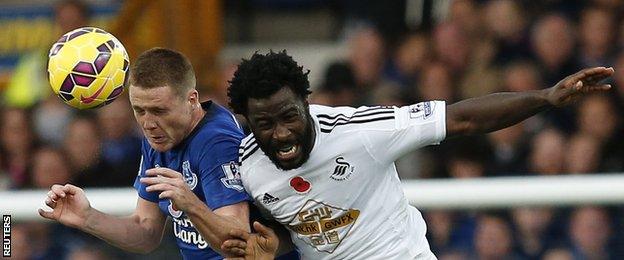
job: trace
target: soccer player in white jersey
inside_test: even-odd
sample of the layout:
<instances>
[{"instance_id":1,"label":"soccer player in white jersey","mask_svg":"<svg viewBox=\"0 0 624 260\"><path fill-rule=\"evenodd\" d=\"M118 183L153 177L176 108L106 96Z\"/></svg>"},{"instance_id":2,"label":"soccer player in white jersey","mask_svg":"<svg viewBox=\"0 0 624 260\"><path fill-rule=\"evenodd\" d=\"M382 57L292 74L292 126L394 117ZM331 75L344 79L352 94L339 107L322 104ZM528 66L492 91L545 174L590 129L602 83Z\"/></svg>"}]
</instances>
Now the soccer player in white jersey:
<instances>
[{"instance_id":1,"label":"soccer player in white jersey","mask_svg":"<svg viewBox=\"0 0 624 260\"><path fill-rule=\"evenodd\" d=\"M511 93L498 93L466 100L450 105L442 101L429 101L402 107L331 107L308 104L307 97L310 93L307 73L285 52L275 53L271 51L265 55L256 53L248 60L243 60L230 83L228 92L231 107L246 118L252 133L242 141L239 156L241 177L245 188L262 211L287 228L291 239L301 253L302 259L436 259L425 238L426 226L420 212L408 204L393 162L402 155L417 148L438 143L446 138L458 135L485 133L509 126L541 111L570 103L586 93L608 90L610 86L599 82L613 74L613 69L601 67L586 69L565 78L553 87L538 91ZM276 237L261 225L255 224L262 232L255 234L233 230L232 235L238 236L241 240L227 240L221 247L248 259L272 259L277 247Z\"/></svg>"}]
</instances>

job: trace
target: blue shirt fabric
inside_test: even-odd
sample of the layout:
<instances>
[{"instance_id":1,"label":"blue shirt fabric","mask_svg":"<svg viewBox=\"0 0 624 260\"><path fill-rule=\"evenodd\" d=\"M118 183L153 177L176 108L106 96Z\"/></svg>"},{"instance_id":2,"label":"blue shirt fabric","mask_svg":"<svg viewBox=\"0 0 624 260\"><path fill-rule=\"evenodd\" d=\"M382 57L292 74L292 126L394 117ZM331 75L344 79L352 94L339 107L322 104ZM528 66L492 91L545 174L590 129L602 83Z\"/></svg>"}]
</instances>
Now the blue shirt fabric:
<instances>
[{"instance_id":1,"label":"blue shirt fabric","mask_svg":"<svg viewBox=\"0 0 624 260\"><path fill-rule=\"evenodd\" d=\"M183 259L223 259L220 255L211 249L208 244L193 226L186 214L173 208L169 199L158 199L159 192L146 192L146 185L139 182L140 178L145 176L145 170L156 167L166 167L182 173L187 184L192 190L210 209L214 210L224 206L250 200L243 188L238 170L238 150L243 134L232 114L224 108L209 101L202 103L202 107L207 113L191 133L180 144L165 152L159 152L152 149L146 139L142 139L142 158L139 173L135 181L134 186L141 198L158 204L164 215L172 217L174 233Z\"/></svg>"}]
</instances>

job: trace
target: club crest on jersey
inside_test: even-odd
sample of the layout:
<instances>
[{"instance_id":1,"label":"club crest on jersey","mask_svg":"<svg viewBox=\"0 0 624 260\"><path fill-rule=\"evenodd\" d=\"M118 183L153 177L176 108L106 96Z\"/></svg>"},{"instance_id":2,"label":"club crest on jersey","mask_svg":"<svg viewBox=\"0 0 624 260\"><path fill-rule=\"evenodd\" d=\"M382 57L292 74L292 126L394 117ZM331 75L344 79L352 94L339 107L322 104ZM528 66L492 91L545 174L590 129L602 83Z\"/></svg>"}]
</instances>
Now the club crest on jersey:
<instances>
[{"instance_id":1,"label":"club crest on jersey","mask_svg":"<svg viewBox=\"0 0 624 260\"><path fill-rule=\"evenodd\" d=\"M354 166L353 166L344 159L345 158L341 156L337 158L336 157L335 163L336 161L337 165L334 169L333 173L330 176L331 179L338 181L342 181L348 179L353 172L354 170Z\"/></svg>"},{"instance_id":2,"label":"club crest on jersey","mask_svg":"<svg viewBox=\"0 0 624 260\"><path fill-rule=\"evenodd\" d=\"M183 212L174 208L172 203L170 199L169 203L168 208L167 206L168 211L172 217L176 218L180 218L182 216Z\"/></svg>"},{"instance_id":3,"label":"club crest on jersey","mask_svg":"<svg viewBox=\"0 0 624 260\"><path fill-rule=\"evenodd\" d=\"M183 177L186 183L192 191L195 188L198 182L198 178L196 174L191 170L189 161L188 160L183 162L182 167L182 171Z\"/></svg>"},{"instance_id":4,"label":"club crest on jersey","mask_svg":"<svg viewBox=\"0 0 624 260\"><path fill-rule=\"evenodd\" d=\"M429 117L432 113L433 111L433 107L435 104L431 102L423 102L412 105L409 106L409 114L411 119L421 118L425 119Z\"/></svg>"},{"instance_id":5,"label":"club crest on jersey","mask_svg":"<svg viewBox=\"0 0 624 260\"><path fill-rule=\"evenodd\" d=\"M244 189L243 185L242 184L241 178L238 166L238 164L232 161L221 166L225 175L225 177L221 178L222 183L228 188L237 190L238 191L243 191Z\"/></svg>"}]
</instances>

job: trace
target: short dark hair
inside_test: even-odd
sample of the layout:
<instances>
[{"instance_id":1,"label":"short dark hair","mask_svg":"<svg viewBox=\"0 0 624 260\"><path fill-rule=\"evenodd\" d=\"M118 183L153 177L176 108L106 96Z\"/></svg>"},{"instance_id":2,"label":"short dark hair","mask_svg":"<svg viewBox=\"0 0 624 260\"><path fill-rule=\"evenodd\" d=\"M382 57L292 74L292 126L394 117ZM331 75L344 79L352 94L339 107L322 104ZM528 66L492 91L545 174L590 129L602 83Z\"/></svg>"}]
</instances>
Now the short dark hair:
<instances>
[{"instance_id":1,"label":"short dark hair","mask_svg":"<svg viewBox=\"0 0 624 260\"><path fill-rule=\"evenodd\" d=\"M130 70L129 84L141 88L156 88L164 86L170 86L182 98L188 90L195 88L196 80L194 71L190 62L182 53L170 49L162 48L153 48L142 53L134 62Z\"/></svg>"},{"instance_id":2,"label":"short dark hair","mask_svg":"<svg viewBox=\"0 0 624 260\"><path fill-rule=\"evenodd\" d=\"M235 113L245 115L247 114L247 102L249 98L266 98L277 92L284 87L288 87L299 97L305 100L311 92L308 78L309 70L304 71L302 66L299 66L293 58L287 54L285 50L276 53L271 50L269 53L265 54L254 53L249 60L243 59L229 84L228 90L229 104Z\"/></svg>"}]
</instances>

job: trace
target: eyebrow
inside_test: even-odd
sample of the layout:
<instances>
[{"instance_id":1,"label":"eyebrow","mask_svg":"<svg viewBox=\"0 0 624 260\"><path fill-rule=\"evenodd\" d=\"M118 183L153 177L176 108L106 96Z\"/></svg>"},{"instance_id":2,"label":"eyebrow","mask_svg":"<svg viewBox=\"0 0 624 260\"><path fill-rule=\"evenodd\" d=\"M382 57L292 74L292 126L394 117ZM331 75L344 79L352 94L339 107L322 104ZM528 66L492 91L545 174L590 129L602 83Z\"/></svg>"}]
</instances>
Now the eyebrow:
<instances>
[{"instance_id":1,"label":"eyebrow","mask_svg":"<svg viewBox=\"0 0 624 260\"><path fill-rule=\"evenodd\" d=\"M138 109L145 110L156 110L160 109L162 110L167 109L166 107L158 106L142 106L132 105L132 109L134 110Z\"/></svg>"}]
</instances>

